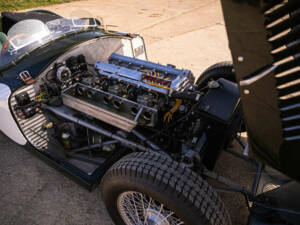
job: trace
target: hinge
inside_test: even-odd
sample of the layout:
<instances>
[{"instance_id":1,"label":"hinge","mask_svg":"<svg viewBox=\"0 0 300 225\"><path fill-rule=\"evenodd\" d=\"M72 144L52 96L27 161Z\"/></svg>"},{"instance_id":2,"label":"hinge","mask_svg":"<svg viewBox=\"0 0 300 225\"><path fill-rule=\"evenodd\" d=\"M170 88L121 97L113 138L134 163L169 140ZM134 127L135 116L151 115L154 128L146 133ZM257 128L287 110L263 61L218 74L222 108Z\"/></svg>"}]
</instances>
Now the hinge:
<instances>
[{"instance_id":1,"label":"hinge","mask_svg":"<svg viewBox=\"0 0 300 225\"><path fill-rule=\"evenodd\" d=\"M22 71L20 74L19 72L18 79L22 81L27 85L29 85L35 83L36 80L33 78L32 77L29 72L30 71Z\"/></svg>"}]
</instances>

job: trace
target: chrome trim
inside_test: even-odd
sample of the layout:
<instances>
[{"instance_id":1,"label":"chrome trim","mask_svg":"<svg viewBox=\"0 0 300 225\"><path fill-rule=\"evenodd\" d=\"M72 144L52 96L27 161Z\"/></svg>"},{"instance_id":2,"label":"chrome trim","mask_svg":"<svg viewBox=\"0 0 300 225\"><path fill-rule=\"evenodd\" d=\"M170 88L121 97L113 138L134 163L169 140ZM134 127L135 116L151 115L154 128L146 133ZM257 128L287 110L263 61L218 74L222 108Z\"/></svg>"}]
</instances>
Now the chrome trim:
<instances>
[{"instance_id":1,"label":"chrome trim","mask_svg":"<svg viewBox=\"0 0 300 225\"><path fill-rule=\"evenodd\" d=\"M251 77L251 78L240 81L240 86L248 86L261 79L269 74L274 71L277 67L276 65L273 65L271 66L260 73L259 73L253 77Z\"/></svg>"}]
</instances>

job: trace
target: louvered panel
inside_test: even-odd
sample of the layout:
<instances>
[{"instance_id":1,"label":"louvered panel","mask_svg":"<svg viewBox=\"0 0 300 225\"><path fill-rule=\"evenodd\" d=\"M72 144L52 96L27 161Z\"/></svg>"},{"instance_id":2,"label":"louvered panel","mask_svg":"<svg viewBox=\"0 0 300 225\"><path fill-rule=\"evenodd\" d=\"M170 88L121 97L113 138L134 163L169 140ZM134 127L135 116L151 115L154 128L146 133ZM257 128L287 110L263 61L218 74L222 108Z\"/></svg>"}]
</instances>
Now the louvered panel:
<instances>
[{"instance_id":1,"label":"louvered panel","mask_svg":"<svg viewBox=\"0 0 300 225\"><path fill-rule=\"evenodd\" d=\"M47 134L44 132L33 132L33 134L35 134L28 138L30 139L30 140L35 142L36 146L37 145L42 142L44 141L48 141L49 140Z\"/></svg>"},{"instance_id":2,"label":"louvered panel","mask_svg":"<svg viewBox=\"0 0 300 225\"><path fill-rule=\"evenodd\" d=\"M297 83L297 84L289 86L285 88L279 89L278 92L280 97L283 96L290 95L300 90L300 84Z\"/></svg>"},{"instance_id":3,"label":"louvered panel","mask_svg":"<svg viewBox=\"0 0 300 225\"><path fill-rule=\"evenodd\" d=\"M287 1L273 1L272 6L273 4L272 8L265 10L265 25L271 24L272 23L276 20L283 18L285 15L289 14L293 16L295 15L299 8L299 3L297 1L289 1L285 0Z\"/></svg>"},{"instance_id":4,"label":"louvered panel","mask_svg":"<svg viewBox=\"0 0 300 225\"><path fill-rule=\"evenodd\" d=\"M300 179L300 163L295 159L299 158L300 132L300 72L299 68L300 60L300 0L278 0L244 1L241 5L241 1L221 0L222 4L228 37L236 74L236 78L240 85L240 94L243 105L244 116L247 123L247 131L251 134L248 138L250 148L255 152L266 162L270 165L279 169L291 177ZM248 19L243 19L246 14Z\"/></svg>"},{"instance_id":5,"label":"louvered panel","mask_svg":"<svg viewBox=\"0 0 300 225\"><path fill-rule=\"evenodd\" d=\"M40 135L42 134L35 133L35 135L28 138L28 140L29 140L35 144L36 146L37 144L38 143L42 140L44 140L44 137Z\"/></svg>"},{"instance_id":6,"label":"louvered panel","mask_svg":"<svg viewBox=\"0 0 300 225\"><path fill-rule=\"evenodd\" d=\"M43 147L48 146L48 141L46 138L45 140L43 139L35 144L38 146Z\"/></svg>"},{"instance_id":7,"label":"louvered panel","mask_svg":"<svg viewBox=\"0 0 300 225\"><path fill-rule=\"evenodd\" d=\"M286 15L281 18L271 19L274 21L270 24L267 24L267 30L270 34L269 35L270 38L284 31L285 30L290 29L294 26L298 24L299 24L300 18L300 11L299 9L295 9L294 11L289 12L286 17ZM276 22L277 19L277 23L274 23L276 24L272 26L272 23ZM266 17L268 18L268 17L270 18L270 16Z\"/></svg>"},{"instance_id":8,"label":"louvered panel","mask_svg":"<svg viewBox=\"0 0 300 225\"><path fill-rule=\"evenodd\" d=\"M285 100L281 100L279 103L281 104L278 106L282 107L280 109L284 108L293 107L299 103L300 103L300 96L294 96L296 97L289 98Z\"/></svg>"},{"instance_id":9,"label":"louvered panel","mask_svg":"<svg viewBox=\"0 0 300 225\"><path fill-rule=\"evenodd\" d=\"M297 114L298 111L299 113L300 108L300 104L298 101L297 103L289 105L289 106L284 107L280 108L281 116L284 117L290 117Z\"/></svg>"},{"instance_id":10,"label":"louvered panel","mask_svg":"<svg viewBox=\"0 0 300 225\"><path fill-rule=\"evenodd\" d=\"M31 122L26 124L26 128L22 131L25 133L29 131L34 130L40 128L40 125L45 122L45 118L40 118L38 119L37 119Z\"/></svg>"},{"instance_id":11,"label":"louvered panel","mask_svg":"<svg viewBox=\"0 0 300 225\"><path fill-rule=\"evenodd\" d=\"M33 130L31 131L30 131L25 134L27 138L31 139L37 136L45 138L47 137L47 133L46 133L42 130Z\"/></svg>"},{"instance_id":12,"label":"louvered panel","mask_svg":"<svg viewBox=\"0 0 300 225\"><path fill-rule=\"evenodd\" d=\"M24 124L26 123L26 125L29 129L31 127L29 126L36 124L34 123L38 123L45 119L43 115L42 114L39 114L35 115L35 116L31 118L26 120L26 122L25 121L21 119L20 124Z\"/></svg>"},{"instance_id":13,"label":"louvered panel","mask_svg":"<svg viewBox=\"0 0 300 225\"><path fill-rule=\"evenodd\" d=\"M300 55L293 55L294 60L289 61L280 65L277 67L275 72L278 73L282 73L289 70L294 68L298 66L299 66L300 60ZM276 64L276 61L275 62Z\"/></svg>"},{"instance_id":14,"label":"louvered panel","mask_svg":"<svg viewBox=\"0 0 300 225\"><path fill-rule=\"evenodd\" d=\"M289 14L289 7L286 3L284 6L284 4L279 8L278 8L275 10L267 14L266 20L265 21L265 25L266 25L270 24L279 19L283 17L288 14ZM277 3L276 4L277 6Z\"/></svg>"},{"instance_id":15,"label":"louvered panel","mask_svg":"<svg viewBox=\"0 0 300 225\"><path fill-rule=\"evenodd\" d=\"M47 135L44 131L40 130L34 130L32 131L31 131L26 134L27 138L33 138L37 136L44 138L47 138Z\"/></svg>"},{"instance_id":16,"label":"louvered panel","mask_svg":"<svg viewBox=\"0 0 300 225\"><path fill-rule=\"evenodd\" d=\"M288 44L286 48L283 50L277 53L274 53L273 56L275 61L279 61L283 59L292 55L296 55L299 51L300 45L300 41L299 39L297 40L292 42Z\"/></svg>"},{"instance_id":17,"label":"louvered panel","mask_svg":"<svg viewBox=\"0 0 300 225\"><path fill-rule=\"evenodd\" d=\"M48 143L46 140L44 143L40 144L38 144L38 147L41 149L46 150L48 147Z\"/></svg>"},{"instance_id":18,"label":"louvered panel","mask_svg":"<svg viewBox=\"0 0 300 225\"><path fill-rule=\"evenodd\" d=\"M29 142L35 147L40 150L44 150L47 149L48 145L48 136L47 131L45 131L41 129L42 125L46 120L45 116L42 114L37 114L34 116L30 118L25 120L18 117L17 117L15 113L14 113L18 123L23 133ZM22 92L26 91L29 95L32 100L35 96L35 92L34 87L33 85L28 85L14 92L10 100L10 103L13 109L16 104L16 101L14 96Z\"/></svg>"},{"instance_id":19,"label":"louvered panel","mask_svg":"<svg viewBox=\"0 0 300 225\"><path fill-rule=\"evenodd\" d=\"M47 150L48 148L48 144L47 143L43 145L38 145L37 148L43 150Z\"/></svg>"},{"instance_id":20,"label":"louvered panel","mask_svg":"<svg viewBox=\"0 0 300 225\"><path fill-rule=\"evenodd\" d=\"M45 117L41 114L37 114L32 117L27 119L28 120L18 119L22 122L19 123L24 123L29 124L41 119Z\"/></svg>"},{"instance_id":21,"label":"louvered panel","mask_svg":"<svg viewBox=\"0 0 300 225\"><path fill-rule=\"evenodd\" d=\"M294 137L289 140L295 140L296 137L300 136L300 72L299 68L300 62L300 29L299 25L300 21L300 10L298 1L289 1L275 1L266 7L265 16L265 25L268 32L268 38L272 48L272 54L274 61L274 65L277 65L275 73L281 117L283 130L285 137ZM280 76L276 74L285 74Z\"/></svg>"},{"instance_id":22,"label":"louvered panel","mask_svg":"<svg viewBox=\"0 0 300 225\"><path fill-rule=\"evenodd\" d=\"M286 127L295 125L299 125L299 120L300 114L295 114L292 109L291 111L287 112L283 115L282 116L282 121L283 127ZM299 110L299 109L300 108L296 109Z\"/></svg>"},{"instance_id":23,"label":"louvered panel","mask_svg":"<svg viewBox=\"0 0 300 225\"><path fill-rule=\"evenodd\" d=\"M280 77L277 78L277 85L280 86L294 81L298 79L300 79L300 71L295 71L297 72L288 73L287 75Z\"/></svg>"},{"instance_id":24,"label":"louvered panel","mask_svg":"<svg viewBox=\"0 0 300 225\"><path fill-rule=\"evenodd\" d=\"M24 132L25 135L29 137L31 134L32 136L32 133L36 132L40 132L40 130L41 122L40 124L36 124L34 127L26 129L26 132Z\"/></svg>"},{"instance_id":25,"label":"louvered panel","mask_svg":"<svg viewBox=\"0 0 300 225\"><path fill-rule=\"evenodd\" d=\"M274 49L275 49L281 46L296 40L297 39L297 34L299 34L299 24L300 16L299 3L296 1L293 1L289 2L285 2L285 4L277 4L277 9L275 4L276 9L269 13L266 13L265 17L265 21L266 29L268 30L269 34L268 38L272 38L284 31L289 29L291 31L290 32L283 36L277 39L270 41L270 42ZM274 27L271 23L275 23Z\"/></svg>"},{"instance_id":26,"label":"louvered panel","mask_svg":"<svg viewBox=\"0 0 300 225\"><path fill-rule=\"evenodd\" d=\"M286 137L298 136L300 133L300 125L295 125L297 126L292 126L286 127L282 130L284 131L283 136Z\"/></svg>"},{"instance_id":27,"label":"louvered panel","mask_svg":"<svg viewBox=\"0 0 300 225\"><path fill-rule=\"evenodd\" d=\"M278 5L279 7L281 3L285 2L287 2L283 0L279 0L276 2L272 1L272 2L266 4L264 8L264 10L265 12L272 11L269 13L273 12L274 9L272 8L276 8L278 11Z\"/></svg>"},{"instance_id":28,"label":"louvered panel","mask_svg":"<svg viewBox=\"0 0 300 225\"><path fill-rule=\"evenodd\" d=\"M288 29L290 29L290 20L288 19L283 21L282 22L277 24L277 25L270 27L272 28L267 28L267 31L270 33L268 37L271 38L274 36L279 34L284 31Z\"/></svg>"},{"instance_id":29,"label":"louvered panel","mask_svg":"<svg viewBox=\"0 0 300 225\"><path fill-rule=\"evenodd\" d=\"M286 43L289 43L299 39L296 37L300 35L300 25L296 25L298 26L293 27L290 32L283 36L274 40L271 40L270 43L273 48L274 49L278 48Z\"/></svg>"},{"instance_id":30,"label":"louvered panel","mask_svg":"<svg viewBox=\"0 0 300 225\"><path fill-rule=\"evenodd\" d=\"M300 125L300 115L293 115L295 116L283 117L282 119L284 127L289 127L293 126Z\"/></svg>"}]
</instances>

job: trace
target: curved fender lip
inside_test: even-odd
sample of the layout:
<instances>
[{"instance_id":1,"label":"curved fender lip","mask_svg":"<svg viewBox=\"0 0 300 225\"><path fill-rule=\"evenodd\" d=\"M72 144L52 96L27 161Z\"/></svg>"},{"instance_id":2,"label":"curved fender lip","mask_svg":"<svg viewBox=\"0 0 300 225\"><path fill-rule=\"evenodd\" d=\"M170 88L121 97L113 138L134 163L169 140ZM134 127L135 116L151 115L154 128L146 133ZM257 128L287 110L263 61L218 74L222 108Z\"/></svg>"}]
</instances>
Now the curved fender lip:
<instances>
[{"instance_id":1,"label":"curved fender lip","mask_svg":"<svg viewBox=\"0 0 300 225\"><path fill-rule=\"evenodd\" d=\"M10 89L6 84L0 83L0 117L1 115L0 122L0 130L11 139L15 142L21 145L26 145L27 141L20 130L15 121L13 117L9 108L9 103L8 103L10 95L11 95L11 91Z\"/></svg>"}]
</instances>

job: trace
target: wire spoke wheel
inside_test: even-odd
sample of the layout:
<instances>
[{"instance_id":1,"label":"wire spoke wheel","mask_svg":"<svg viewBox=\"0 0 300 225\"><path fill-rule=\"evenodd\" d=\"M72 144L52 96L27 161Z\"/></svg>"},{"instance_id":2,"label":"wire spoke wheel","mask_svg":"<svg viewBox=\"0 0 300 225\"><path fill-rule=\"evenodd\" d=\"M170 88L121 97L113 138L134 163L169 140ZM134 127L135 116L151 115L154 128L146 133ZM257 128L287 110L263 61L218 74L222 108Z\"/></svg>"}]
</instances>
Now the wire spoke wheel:
<instances>
[{"instance_id":1,"label":"wire spoke wheel","mask_svg":"<svg viewBox=\"0 0 300 225\"><path fill-rule=\"evenodd\" d=\"M151 197L139 192L128 191L121 194L118 198L118 209L120 214L124 221L128 225L182 225L184 224L181 220L176 217L175 213L170 210L161 203L155 200Z\"/></svg>"},{"instance_id":2,"label":"wire spoke wheel","mask_svg":"<svg viewBox=\"0 0 300 225\"><path fill-rule=\"evenodd\" d=\"M215 191L202 177L175 161L163 155L151 152L135 152L127 155L114 164L106 173L101 182L101 189L103 200L112 219L116 225L231 225L230 217L221 199Z\"/></svg>"}]
</instances>

